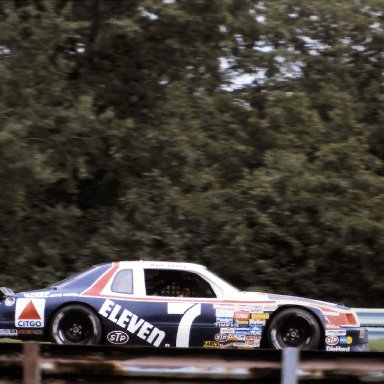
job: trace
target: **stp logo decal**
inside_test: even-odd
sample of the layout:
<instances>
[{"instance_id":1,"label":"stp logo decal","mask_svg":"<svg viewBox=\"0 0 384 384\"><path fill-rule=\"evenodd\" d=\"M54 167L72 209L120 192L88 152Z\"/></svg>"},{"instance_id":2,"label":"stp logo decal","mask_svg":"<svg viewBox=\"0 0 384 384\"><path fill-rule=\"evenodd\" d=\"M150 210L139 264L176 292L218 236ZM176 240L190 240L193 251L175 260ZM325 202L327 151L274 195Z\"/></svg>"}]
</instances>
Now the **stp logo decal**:
<instances>
[{"instance_id":1,"label":"stp logo decal","mask_svg":"<svg viewBox=\"0 0 384 384\"><path fill-rule=\"evenodd\" d=\"M217 333L219 334L215 334L214 338L216 339L214 340L220 343L226 342L228 339L228 334Z\"/></svg>"},{"instance_id":2,"label":"stp logo decal","mask_svg":"<svg viewBox=\"0 0 384 384\"><path fill-rule=\"evenodd\" d=\"M21 298L16 300L15 319L15 326L23 328L40 328L44 327L44 319L45 299L37 299Z\"/></svg>"},{"instance_id":3,"label":"stp logo decal","mask_svg":"<svg viewBox=\"0 0 384 384\"><path fill-rule=\"evenodd\" d=\"M338 344L339 342L339 338L336 336L327 336L325 340L325 343L328 345L333 346Z\"/></svg>"},{"instance_id":4,"label":"stp logo decal","mask_svg":"<svg viewBox=\"0 0 384 384\"><path fill-rule=\"evenodd\" d=\"M129 338L129 337L125 332L121 331L113 331L109 333L108 332L107 339L108 341L113 344L124 344L128 342Z\"/></svg>"}]
</instances>

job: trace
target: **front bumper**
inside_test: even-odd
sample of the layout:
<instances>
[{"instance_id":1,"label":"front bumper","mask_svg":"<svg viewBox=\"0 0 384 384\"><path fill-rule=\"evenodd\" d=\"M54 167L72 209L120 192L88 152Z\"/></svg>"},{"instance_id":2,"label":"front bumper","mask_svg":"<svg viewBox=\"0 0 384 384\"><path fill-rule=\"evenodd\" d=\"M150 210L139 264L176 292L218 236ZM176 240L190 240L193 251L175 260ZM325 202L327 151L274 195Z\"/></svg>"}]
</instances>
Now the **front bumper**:
<instances>
[{"instance_id":1,"label":"front bumper","mask_svg":"<svg viewBox=\"0 0 384 384\"><path fill-rule=\"evenodd\" d=\"M325 350L332 352L339 352L362 351L368 351L367 342L368 344L368 329L361 327L354 328L350 328L335 330L325 330Z\"/></svg>"}]
</instances>

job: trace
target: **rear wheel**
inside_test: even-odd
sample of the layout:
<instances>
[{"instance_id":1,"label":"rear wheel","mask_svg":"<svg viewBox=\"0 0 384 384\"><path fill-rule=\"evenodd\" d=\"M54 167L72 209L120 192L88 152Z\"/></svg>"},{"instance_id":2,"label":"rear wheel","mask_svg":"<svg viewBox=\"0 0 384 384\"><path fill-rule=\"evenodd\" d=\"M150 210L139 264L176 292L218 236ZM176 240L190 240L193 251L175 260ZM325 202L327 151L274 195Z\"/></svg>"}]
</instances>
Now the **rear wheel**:
<instances>
[{"instance_id":1,"label":"rear wheel","mask_svg":"<svg viewBox=\"0 0 384 384\"><path fill-rule=\"evenodd\" d=\"M273 317L268 327L267 334L268 345L273 348L278 349L282 349L288 347L293 347L305 350L316 349L319 347L321 336L321 328L316 318L309 312L300 308L288 308L280 312Z\"/></svg>"},{"instance_id":2,"label":"rear wheel","mask_svg":"<svg viewBox=\"0 0 384 384\"><path fill-rule=\"evenodd\" d=\"M89 308L83 305L78 305L76 304L63 307L54 314L49 330L52 341L59 344L72 344L91 345L100 343L102 336L102 327L99 319L95 313Z\"/></svg>"}]
</instances>

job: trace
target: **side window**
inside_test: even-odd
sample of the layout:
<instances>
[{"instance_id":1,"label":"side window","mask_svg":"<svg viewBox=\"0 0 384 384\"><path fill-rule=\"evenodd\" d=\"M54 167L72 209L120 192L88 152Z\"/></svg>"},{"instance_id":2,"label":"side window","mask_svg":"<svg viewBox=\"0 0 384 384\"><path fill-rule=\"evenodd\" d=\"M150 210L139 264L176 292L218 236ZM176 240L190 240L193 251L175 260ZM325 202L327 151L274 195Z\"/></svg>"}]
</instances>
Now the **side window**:
<instances>
[{"instance_id":1,"label":"side window","mask_svg":"<svg viewBox=\"0 0 384 384\"><path fill-rule=\"evenodd\" d=\"M117 293L132 294L133 292L133 277L132 270L130 269L123 269L125 270L120 270L116 275L113 281L111 288L112 291Z\"/></svg>"},{"instance_id":2,"label":"side window","mask_svg":"<svg viewBox=\"0 0 384 384\"><path fill-rule=\"evenodd\" d=\"M145 277L146 291L147 295L156 296L181 297L188 297L211 298L217 297L208 282L198 275L187 271L154 269L145 269Z\"/></svg>"}]
</instances>

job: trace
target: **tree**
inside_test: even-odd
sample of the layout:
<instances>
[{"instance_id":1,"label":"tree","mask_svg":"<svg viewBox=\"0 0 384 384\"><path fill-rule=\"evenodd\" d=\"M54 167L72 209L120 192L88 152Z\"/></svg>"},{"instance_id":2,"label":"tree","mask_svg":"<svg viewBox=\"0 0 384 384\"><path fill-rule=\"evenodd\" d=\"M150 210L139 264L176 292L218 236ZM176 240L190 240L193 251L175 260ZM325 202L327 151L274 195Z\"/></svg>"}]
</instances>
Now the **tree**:
<instances>
[{"instance_id":1,"label":"tree","mask_svg":"<svg viewBox=\"0 0 384 384\"><path fill-rule=\"evenodd\" d=\"M187 0L164 1L72 0L8 0L0 4L0 73L2 79L0 105L0 167L4 187L0 190L2 283L18 289L42 286L93 263L117 259L163 259L203 262L241 287L308 295L362 306L381 305L382 235L383 158L382 141L383 111L382 13L379 0L356 2L341 0L325 5L317 1ZM366 299L367 286L372 296Z\"/></svg>"}]
</instances>

